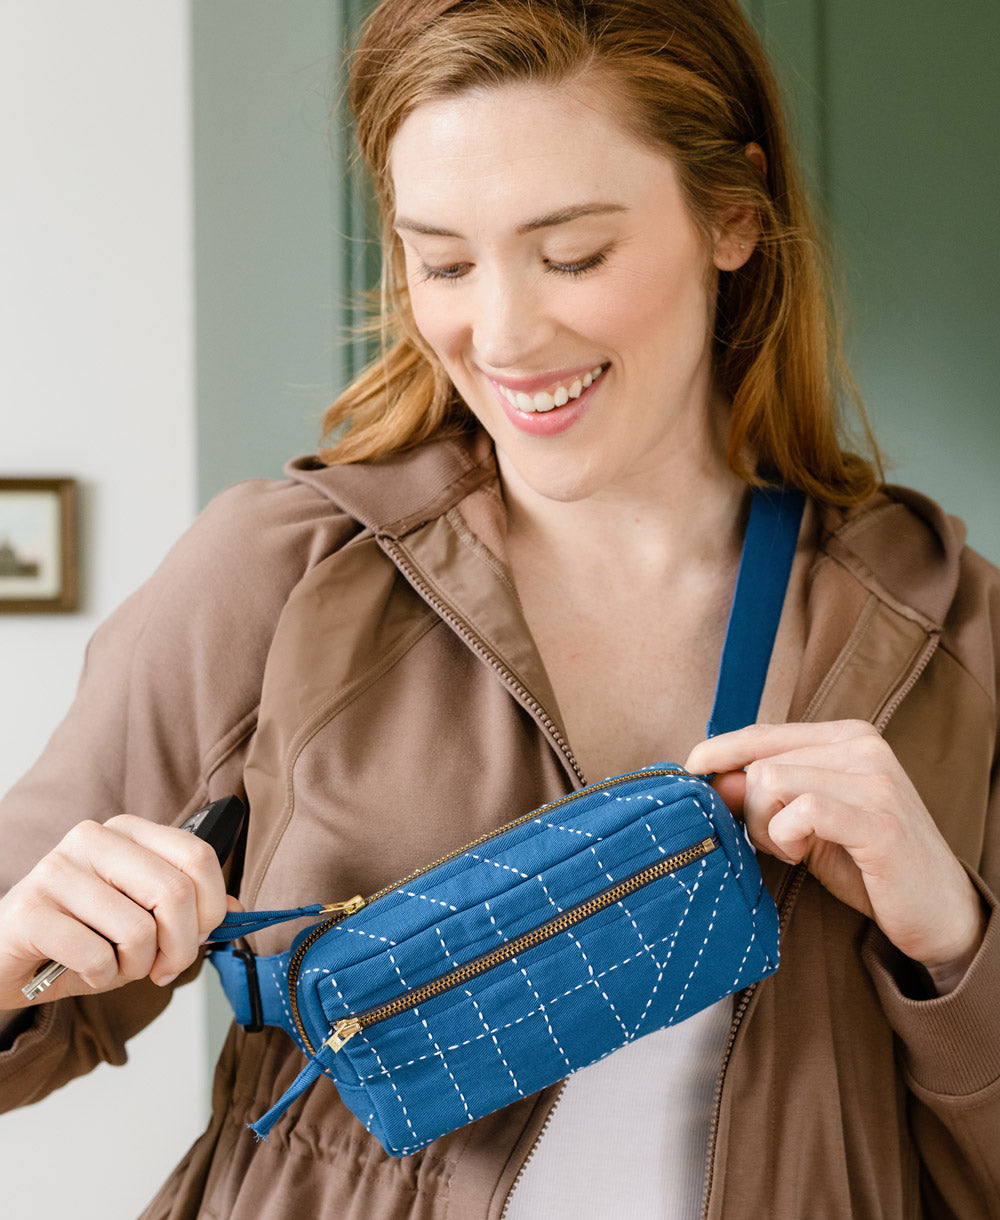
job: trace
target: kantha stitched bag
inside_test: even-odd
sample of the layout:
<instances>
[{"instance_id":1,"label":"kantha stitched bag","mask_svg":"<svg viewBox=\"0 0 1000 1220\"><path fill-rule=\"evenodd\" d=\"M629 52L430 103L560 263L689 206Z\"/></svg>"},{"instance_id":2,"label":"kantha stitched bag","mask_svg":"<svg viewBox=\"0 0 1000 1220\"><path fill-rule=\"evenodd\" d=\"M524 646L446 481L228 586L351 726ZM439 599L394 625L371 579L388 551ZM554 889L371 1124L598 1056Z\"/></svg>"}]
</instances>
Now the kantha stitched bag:
<instances>
[{"instance_id":1,"label":"kantha stitched bag","mask_svg":"<svg viewBox=\"0 0 1000 1220\"><path fill-rule=\"evenodd\" d=\"M608 779L538 808L372 895L326 906L230 914L212 936L214 942L232 941L282 921L309 915L327 917L298 935L288 951L266 957L219 943L209 951L240 1024L255 1030L272 1023L287 1030L307 1056L306 1066L281 1099L252 1128L264 1137L287 1106L324 1073L334 1081L344 1102L392 1156L408 1155L446 1133L547 1086L643 1035L679 1021L774 972L778 965L778 918L745 835L705 779L666 763ZM751 723L756 716L804 506L797 492L755 492L708 734Z\"/></svg>"}]
</instances>

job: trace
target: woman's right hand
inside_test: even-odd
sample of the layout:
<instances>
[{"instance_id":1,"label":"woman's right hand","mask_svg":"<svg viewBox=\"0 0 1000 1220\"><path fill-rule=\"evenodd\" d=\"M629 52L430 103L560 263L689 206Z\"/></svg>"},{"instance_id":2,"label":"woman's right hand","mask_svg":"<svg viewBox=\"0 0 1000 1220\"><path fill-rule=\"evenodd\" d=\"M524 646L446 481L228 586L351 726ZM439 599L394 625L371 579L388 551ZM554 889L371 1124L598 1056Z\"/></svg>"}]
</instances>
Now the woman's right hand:
<instances>
[{"instance_id":1,"label":"woman's right hand","mask_svg":"<svg viewBox=\"0 0 1000 1220\"><path fill-rule=\"evenodd\" d=\"M148 976L156 985L167 985L193 962L208 935L238 902L227 898L222 871L213 847L186 831L153 823L131 815L119 815L102 825L92 821L81 822L0 901L0 1010L16 1010L31 1004L21 992L44 962L54 960L68 968L39 999L44 1001L105 991Z\"/></svg>"}]
</instances>

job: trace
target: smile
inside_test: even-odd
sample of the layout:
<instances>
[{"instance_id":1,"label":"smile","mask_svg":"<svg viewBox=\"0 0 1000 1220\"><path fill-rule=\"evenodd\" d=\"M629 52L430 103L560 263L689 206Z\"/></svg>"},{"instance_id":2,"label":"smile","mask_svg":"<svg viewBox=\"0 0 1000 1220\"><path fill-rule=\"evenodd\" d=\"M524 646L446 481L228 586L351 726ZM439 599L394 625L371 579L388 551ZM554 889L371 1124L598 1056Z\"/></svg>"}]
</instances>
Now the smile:
<instances>
[{"instance_id":1,"label":"smile","mask_svg":"<svg viewBox=\"0 0 1000 1220\"><path fill-rule=\"evenodd\" d=\"M569 385L561 384L550 389L532 394L513 390L495 381L494 384L511 406L524 413L528 414L548 412L577 398L601 376L607 366L598 365L582 376L577 376Z\"/></svg>"}]
</instances>

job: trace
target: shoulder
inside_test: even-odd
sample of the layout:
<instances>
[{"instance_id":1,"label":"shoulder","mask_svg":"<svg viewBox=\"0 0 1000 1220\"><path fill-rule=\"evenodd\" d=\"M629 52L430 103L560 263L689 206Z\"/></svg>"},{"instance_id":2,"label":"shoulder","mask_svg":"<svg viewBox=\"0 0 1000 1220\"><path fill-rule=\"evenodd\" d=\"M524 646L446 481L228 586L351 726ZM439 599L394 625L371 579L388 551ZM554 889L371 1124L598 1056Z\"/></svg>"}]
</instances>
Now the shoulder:
<instances>
[{"instance_id":1,"label":"shoulder","mask_svg":"<svg viewBox=\"0 0 1000 1220\"><path fill-rule=\"evenodd\" d=\"M395 535L442 514L496 476L491 446L479 436L431 441L412 450L374 462L331 467L310 456L288 462L283 480L247 480L220 491L172 548L133 606L161 622L212 625L235 613L251 631L254 623L271 624L296 584L315 566L362 533Z\"/></svg>"},{"instance_id":2,"label":"shoulder","mask_svg":"<svg viewBox=\"0 0 1000 1220\"><path fill-rule=\"evenodd\" d=\"M315 490L290 480L253 480L236 484L219 493L176 541L151 576L98 629L88 647L88 664L96 659L119 664L127 658L137 676L169 683L172 674L199 664L216 677L222 670L240 671L240 657L263 651L292 588L321 560L347 542L360 529L358 523Z\"/></svg>"},{"instance_id":3,"label":"shoulder","mask_svg":"<svg viewBox=\"0 0 1000 1220\"><path fill-rule=\"evenodd\" d=\"M171 567L201 569L206 563L244 584L272 583L283 575L300 575L321 557L340 546L360 528L357 522L336 504L313 487L293 480L257 480L235 483L214 497L166 558Z\"/></svg>"}]
</instances>

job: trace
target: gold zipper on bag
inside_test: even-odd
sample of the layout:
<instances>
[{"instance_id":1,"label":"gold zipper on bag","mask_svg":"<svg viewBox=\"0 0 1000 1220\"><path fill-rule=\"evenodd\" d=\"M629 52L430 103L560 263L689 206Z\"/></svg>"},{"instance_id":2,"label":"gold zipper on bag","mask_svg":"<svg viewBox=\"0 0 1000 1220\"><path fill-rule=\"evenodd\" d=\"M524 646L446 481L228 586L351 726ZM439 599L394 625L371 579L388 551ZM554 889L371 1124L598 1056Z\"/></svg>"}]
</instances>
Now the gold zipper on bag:
<instances>
[{"instance_id":1,"label":"gold zipper on bag","mask_svg":"<svg viewBox=\"0 0 1000 1220\"><path fill-rule=\"evenodd\" d=\"M551 918L538 926L451 970L382 1004L337 1022L325 1045L337 1052L355 1035L364 1029L414 1008L437 996L516 958L526 951L564 932L595 914L612 906L649 884L707 855L718 847L718 837L713 835L681 851L666 857Z\"/></svg>"},{"instance_id":2,"label":"gold zipper on bag","mask_svg":"<svg viewBox=\"0 0 1000 1220\"><path fill-rule=\"evenodd\" d=\"M300 943L289 962L288 989L292 1016L300 1038L310 1054L316 1054L317 1050L306 1032L297 1001L297 978L303 960L309 948L330 929L348 915L401 888L433 869L519 826L596 792L615 788L633 781L658 777L681 776L690 774L680 768L651 768L616 776L603 782L586 787L535 809L486 833L435 861L417 869L373 894L366 899L354 898L343 904L331 904L323 910L335 912L333 917L316 926Z\"/></svg>"}]
</instances>

